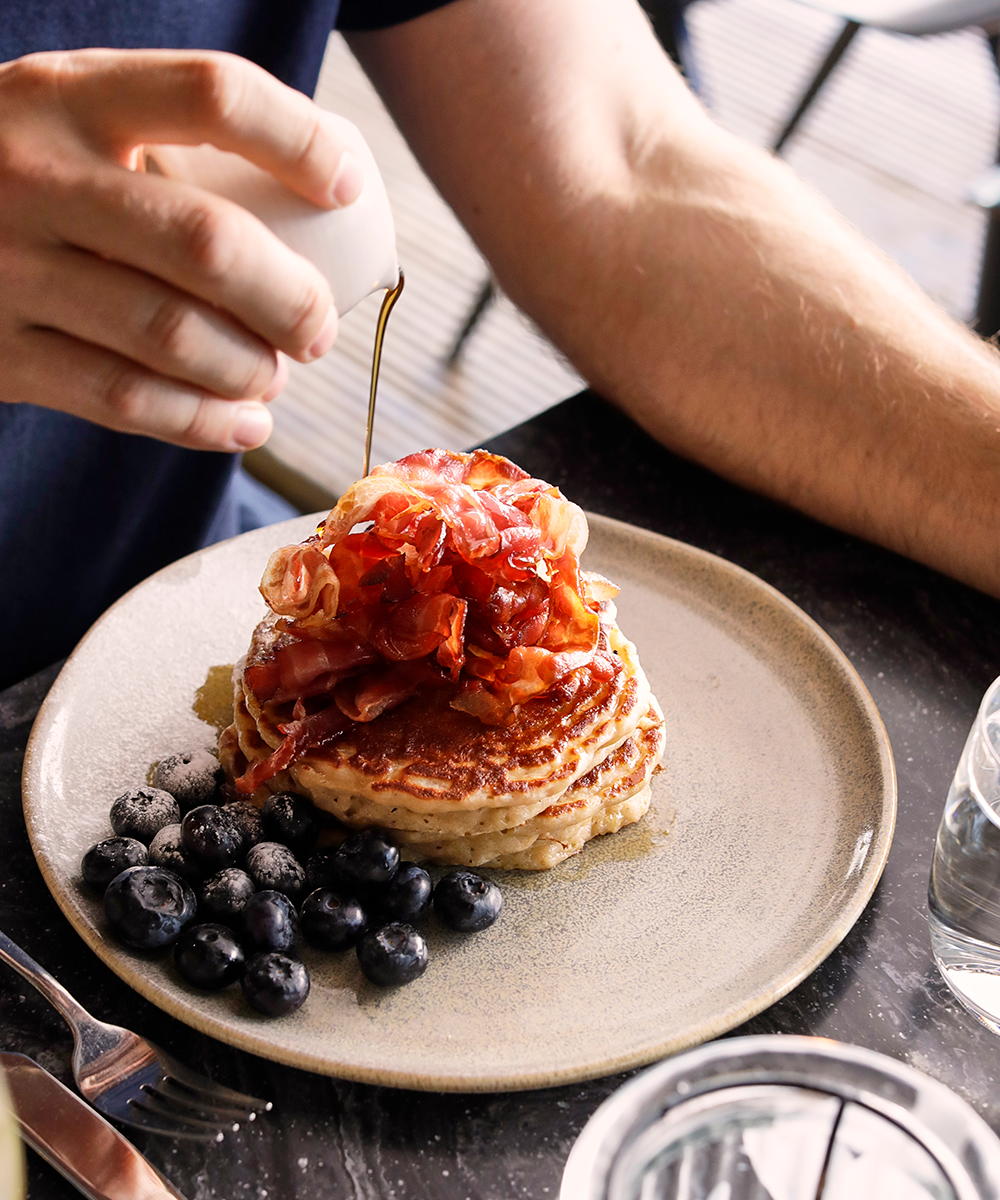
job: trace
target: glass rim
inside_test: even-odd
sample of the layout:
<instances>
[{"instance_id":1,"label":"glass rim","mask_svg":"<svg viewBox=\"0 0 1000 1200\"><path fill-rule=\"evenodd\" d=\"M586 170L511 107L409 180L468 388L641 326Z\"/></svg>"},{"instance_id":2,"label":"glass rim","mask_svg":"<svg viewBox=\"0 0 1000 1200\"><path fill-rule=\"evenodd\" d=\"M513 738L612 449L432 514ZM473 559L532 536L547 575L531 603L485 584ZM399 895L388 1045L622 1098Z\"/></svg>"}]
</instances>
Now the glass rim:
<instances>
[{"instance_id":1,"label":"glass rim","mask_svg":"<svg viewBox=\"0 0 1000 1200\"><path fill-rule=\"evenodd\" d=\"M574 1143L564 1169L558 1200L608 1200L614 1170L645 1130L673 1108L696 1096L748 1083L780 1084L827 1091L883 1117L915 1139L934 1159L960 1200L982 1200L995 1193L1000 1176L1000 1138L959 1094L909 1065L872 1050L825 1038L786 1034L764 1034L725 1038L684 1052L642 1072L613 1092L591 1117ZM973 1176L966 1167L971 1155L979 1166Z\"/></svg>"},{"instance_id":2,"label":"glass rim","mask_svg":"<svg viewBox=\"0 0 1000 1200\"><path fill-rule=\"evenodd\" d=\"M980 703L972 729L977 735L979 742L984 751L1000 770L1000 752L994 746L992 741L987 732L987 725L988 713L1000 711L1000 675L987 688ZM997 702L995 708L991 707Z\"/></svg>"}]
</instances>

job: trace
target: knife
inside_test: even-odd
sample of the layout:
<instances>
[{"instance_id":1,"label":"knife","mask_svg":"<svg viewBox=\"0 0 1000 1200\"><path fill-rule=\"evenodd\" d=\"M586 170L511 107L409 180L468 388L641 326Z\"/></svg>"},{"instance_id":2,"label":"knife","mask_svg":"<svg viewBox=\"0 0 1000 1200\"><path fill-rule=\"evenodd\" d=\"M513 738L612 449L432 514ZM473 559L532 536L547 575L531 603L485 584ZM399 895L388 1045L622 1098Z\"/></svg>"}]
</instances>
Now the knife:
<instances>
[{"instance_id":1,"label":"knife","mask_svg":"<svg viewBox=\"0 0 1000 1200\"><path fill-rule=\"evenodd\" d=\"M90 1200L185 1200L182 1196L130 1142L83 1100L30 1058L16 1053L0 1052L0 1060L12 1098L23 1140Z\"/></svg>"}]
</instances>

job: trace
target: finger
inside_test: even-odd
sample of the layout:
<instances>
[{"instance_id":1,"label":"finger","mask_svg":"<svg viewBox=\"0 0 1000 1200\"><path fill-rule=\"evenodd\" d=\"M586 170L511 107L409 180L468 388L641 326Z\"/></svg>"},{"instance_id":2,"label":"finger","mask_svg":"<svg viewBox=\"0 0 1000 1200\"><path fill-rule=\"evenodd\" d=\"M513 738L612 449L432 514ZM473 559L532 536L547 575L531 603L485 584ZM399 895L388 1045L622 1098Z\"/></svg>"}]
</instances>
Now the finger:
<instances>
[{"instance_id":1,"label":"finger","mask_svg":"<svg viewBox=\"0 0 1000 1200\"><path fill-rule=\"evenodd\" d=\"M192 186L158 176L128 172L109 164L96 164L81 172L66 171L40 192L36 208L46 236L142 270L229 313L270 345L305 363L328 351L336 336L337 319L328 282L312 264L294 252L246 210L229 201Z\"/></svg>"},{"instance_id":2,"label":"finger","mask_svg":"<svg viewBox=\"0 0 1000 1200\"><path fill-rule=\"evenodd\" d=\"M266 407L257 400L234 401L215 398L187 385L155 375L127 359L54 330L25 329L15 339L8 376L9 397L64 411L117 431L148 436L192 449L238 452L262 445L274 425Z\"/></svg>"},{"instance_id":3,"label":"finger","mask_svg":"<svg viewBox=\"0 0 1000 1200\"><path fill-rule=\"evenodd\" d=\"M38 70L52 73L61 104L94 147L121 160L140 142L195 144L205 142L241 154L314 203L328 208L352 202L361 191L365 174L359 159L346 149L334 122L306 96L281 82L260 67L236 55L215 52L159 50L139 51L88 50L64 54L35 55Z\"/></svg>"},{"instance_id":4,"label":"finger","mask_svg":"<svg viewBox=\"0 0 1000 1200\"><path fill-rule=\"evenodd\" d=\"M30 271L20 271L16 295L11 297L26 324L56 329L119 354L162 375L169 376L225 398L237 399L265 394L275 380L278 367L275 351L220 311L143 272L114 263L70 246L46 247L32 257Z\"/></svg>"},{"instance_id":5,"label":"finger","mask_svg":"<svg viewBox=\"0 0 1000 1200\"><path fill-rule=\"evenodd\" d=\"M270 384L260 397L261 401L268 402L277 397L286 387L290 377L290 372L286 356L278 351L276 356L277 362L275 374Z\"/></svg>"}]
</instances>

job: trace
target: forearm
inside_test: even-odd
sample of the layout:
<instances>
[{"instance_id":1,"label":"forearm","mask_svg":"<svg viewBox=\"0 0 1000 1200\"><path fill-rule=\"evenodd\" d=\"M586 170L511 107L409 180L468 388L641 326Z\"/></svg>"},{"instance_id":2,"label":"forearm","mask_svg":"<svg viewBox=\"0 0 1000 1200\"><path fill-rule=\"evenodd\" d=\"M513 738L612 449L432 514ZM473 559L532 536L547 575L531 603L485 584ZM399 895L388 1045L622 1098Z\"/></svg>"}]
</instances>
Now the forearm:
<instances>
[{"instance_id":1,"label":"forearm","mask_svg":"<svg viewBox=\"0 0 1000 1200\"><path fill-rule=\"evenodd\" d=\"M562 3L462 0L396 40L358 41L358 47L436 181L489 257L503 285L599 391L618 402L664 443L739 482L999 594L1000 372L993 352L934 307L902 273L856 235L782 165L714 127L666 63L631 4L574 3L570 27ZM416 42L424 59L463 53L450 84L415 94L405 83ZM610 13L615 37L599 31Z\"/></svg>"},{"instance_id":2,"label":"forearm","mask_svg":"<svg viewBox=\"0 0 1000 1200\"><path fill-rule=\"evenodd\" d=\"M619 297L594 339L579 336L580 312L547 328L596 389L614 398L665 444L740 483L1000 595L1000 369L995 352L939 310L895 267L847 227L779 165L721 140L720 155L703 173L706 181L718 167L711 195L693 188L658 219L657 185L647 179L644 222L621 215L607 223L620 231L623 250L596 291Z\"/></svg>"}]
</instances>

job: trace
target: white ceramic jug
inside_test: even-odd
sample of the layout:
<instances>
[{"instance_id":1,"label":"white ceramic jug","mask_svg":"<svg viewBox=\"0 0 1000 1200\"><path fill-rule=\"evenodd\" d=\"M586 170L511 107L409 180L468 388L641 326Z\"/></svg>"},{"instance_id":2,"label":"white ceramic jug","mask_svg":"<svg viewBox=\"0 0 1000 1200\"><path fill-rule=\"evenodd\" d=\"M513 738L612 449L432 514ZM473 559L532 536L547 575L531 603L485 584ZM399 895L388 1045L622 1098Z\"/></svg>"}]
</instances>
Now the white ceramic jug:
<instances>
[{"instance_id":1,"label":"white ceramic jug","mask_svg":"<svg viewBox=\"0 0 1000 1200\"><path fill-rule=\"evenodd\" d=\"M255 215L291 248L315 264L328 279L338 314L343 315L373 291L394 288L400 278L394 226L387 193L374 158L358 128L341 116L325 114L334 131L359 158L365 169L365 184L357 199L341 209L322 209L294 193L268 173L238 155L210 146L151 146L146 148L147 165L165 175L191 183L230 199Z\"/></svg>"}]
</instances>

